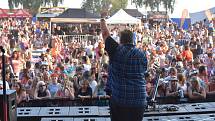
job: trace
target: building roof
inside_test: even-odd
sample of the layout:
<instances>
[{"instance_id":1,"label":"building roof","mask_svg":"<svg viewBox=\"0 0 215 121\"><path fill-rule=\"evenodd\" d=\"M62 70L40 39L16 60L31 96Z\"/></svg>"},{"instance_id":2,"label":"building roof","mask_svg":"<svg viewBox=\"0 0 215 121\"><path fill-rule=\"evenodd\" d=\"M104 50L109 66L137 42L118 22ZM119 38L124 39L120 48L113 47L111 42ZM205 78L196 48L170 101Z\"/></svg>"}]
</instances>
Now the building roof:
<instances>
[{"instance_id":1,"label":"building roof","mask_svg":"<svg viewBox=\"0 0 215 121\"><path fill-rule=\"evenodd\" d=\"M86 9L80 9L76 8L78 9L74 8L70 8L68 9L58 16L55 18L100 18L100 16L93 13L88 12Z\"/></svg>"},{"instance_id":2,"label":"building roof","mask_svg":"<svg viewBox=\"0 0 215 121\"><path fill-rule=\"evenodd\" d=\"M138 9L123 9L126 13L132 16L137 18L138 17L143 17L144 16L140 11L139 13Z\"/></svg>"},{"instance_id":3,"label":"building roof","mask_svg":"<svg viewBox=\"0 0 215 121\"><path fill-rule=\"evenodd\" d=\"M36 17L41 18L52 18L58 16L60 14L53 14L49 13L41 14L43 13L38 13L36 16Z\"/></svg>"}]
</instances>

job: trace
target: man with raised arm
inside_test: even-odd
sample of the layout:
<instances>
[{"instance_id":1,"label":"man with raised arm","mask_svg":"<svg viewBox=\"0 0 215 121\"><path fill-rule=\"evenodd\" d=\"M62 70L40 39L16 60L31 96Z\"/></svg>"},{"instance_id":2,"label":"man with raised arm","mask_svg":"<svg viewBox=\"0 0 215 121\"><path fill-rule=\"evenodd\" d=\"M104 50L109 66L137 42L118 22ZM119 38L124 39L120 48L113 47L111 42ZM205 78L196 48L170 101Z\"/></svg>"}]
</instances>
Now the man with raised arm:
<instances>
[{"instance_id":1,"label":"man with raised arm","mask_svg":"<svg viewBox=\"0 0 215 121\"><path fill-rule=\"evenodd\" d=\"M125 30L120 33L120 45L114 39L110 37L110 34L107 27L104 19L101 19L101 29L105 45L105 49L109 56L110 61L109 62L109 67L107 87L111 93L110 105L111 121L142 121L143 119L144 109L146 105L146 82L144 79L144 73L147 69L147 60L145 52L138 49L133 45L133 33L129 30Z\"/></svg>"}]
</instances>

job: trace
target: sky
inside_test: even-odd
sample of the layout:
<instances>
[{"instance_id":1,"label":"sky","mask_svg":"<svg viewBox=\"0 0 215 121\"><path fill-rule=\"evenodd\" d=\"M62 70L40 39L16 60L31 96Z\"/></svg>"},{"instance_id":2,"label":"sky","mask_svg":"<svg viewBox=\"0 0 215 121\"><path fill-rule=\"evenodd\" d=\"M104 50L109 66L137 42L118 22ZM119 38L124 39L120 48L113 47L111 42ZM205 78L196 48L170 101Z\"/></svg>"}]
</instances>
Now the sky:
<instances>
[{"instance_id":1,"label":"sky","mask_svg":"<svg viewBox=\"0 0 215 121\"><path fill-rule=\"evenodd\" d=\"M187 10L191 13L200 11L205 10L210 8L215 7L215 0L176 0L174 13L169 16L176 17L180 17L182 13L182 11L185 9L189 9ZM60 6L71 8L80 8L81 6L81 4L83 0L64 0L64 1L63 5ZM8 8L8 0L0 0L0 8ZM130 2L129 1L127 8L135 8L135 6L130 4L132 3ZM143 8L138 9L142 12L147 11L145 10L147 9ZM162 11L162 8L161 9Z\"/></svg>"}]
</instances>

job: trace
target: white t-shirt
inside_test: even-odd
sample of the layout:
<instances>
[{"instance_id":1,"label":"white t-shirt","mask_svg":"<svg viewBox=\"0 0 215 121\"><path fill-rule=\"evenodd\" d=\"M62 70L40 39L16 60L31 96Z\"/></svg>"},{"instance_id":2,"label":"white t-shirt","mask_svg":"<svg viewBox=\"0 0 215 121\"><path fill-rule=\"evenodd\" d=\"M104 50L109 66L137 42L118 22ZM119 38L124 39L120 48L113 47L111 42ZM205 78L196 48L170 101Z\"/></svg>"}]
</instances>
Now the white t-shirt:
<instances>
[{"instance_id":1,"label":"white t-shirt","mask_svg":"<svg viewBox=\"0 0 215 121\"><path fill-rule=\"evenodd\" d=\"M90 86L92 90L93 94L97 85L97 82L94 80L90 82Z\"/></svg>"},{"instance_id":2,"label":"white t-shirt","mask_svg":"<svg viewBox=\"0 0 215 121\"><path fill-rule=\"evenodd\" d=\"M1 86L0 91L2 87L3 90L3 82L4 81L0 80L0 88ZM10 89L9 86L8 82L6 80L6 89L9 90Z\"/></svg>"}]
</instances>

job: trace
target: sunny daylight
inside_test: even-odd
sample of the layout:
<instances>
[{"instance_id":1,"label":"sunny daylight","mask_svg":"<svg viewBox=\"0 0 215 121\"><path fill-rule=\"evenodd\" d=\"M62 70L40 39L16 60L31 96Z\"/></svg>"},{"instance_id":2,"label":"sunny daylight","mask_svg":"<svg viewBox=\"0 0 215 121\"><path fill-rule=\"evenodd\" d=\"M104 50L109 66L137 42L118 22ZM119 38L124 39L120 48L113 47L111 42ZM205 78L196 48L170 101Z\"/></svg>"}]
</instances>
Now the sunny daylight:
<instances>
[{"instance_id":1,"label":"sunny daylight","mask_svg":"<svg viewBox=\"0 0 215 121\"><path fill-rule=\"evenodd\" d=\"M0 0L0 121L215 121L215 4L215 0Z\"/></svg>"}]
</instances>

